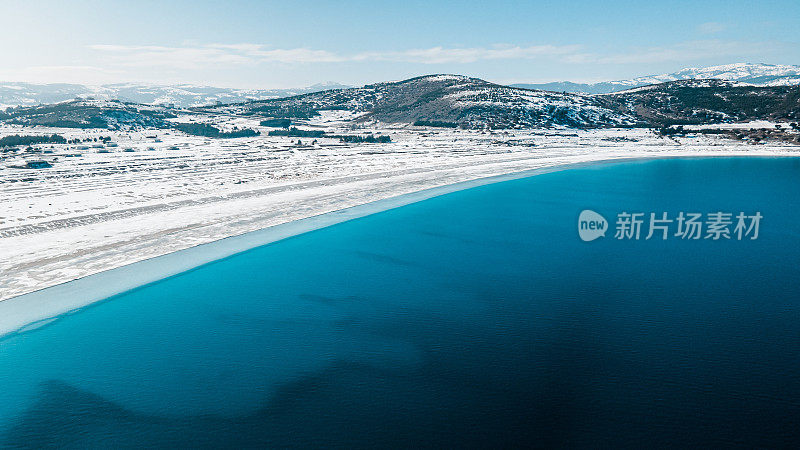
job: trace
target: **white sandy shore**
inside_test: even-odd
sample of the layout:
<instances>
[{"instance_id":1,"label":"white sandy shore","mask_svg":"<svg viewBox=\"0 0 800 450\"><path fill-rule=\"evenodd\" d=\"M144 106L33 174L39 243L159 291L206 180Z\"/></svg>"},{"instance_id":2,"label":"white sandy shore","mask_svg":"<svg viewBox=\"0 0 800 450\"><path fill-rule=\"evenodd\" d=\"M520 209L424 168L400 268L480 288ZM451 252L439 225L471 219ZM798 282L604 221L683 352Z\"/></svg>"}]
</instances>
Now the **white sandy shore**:
<instances>
[{"instance_id":1,"label":"white sandy shore","mask_svg":"<svg viewBox=\"0 0 800 450\"><path fill-rule=\"evenodd\" d=\"M0 336L28 328L96 301L254 247L328 225L470 187L585 164L626 159L696 156L761 156L800 155L797 147L754 146L703 139L678 142L657 138L644 131L608 130L575 133L575 131L504 135L505 146L470 133L402 136L394 143L381 146L349 147L321 146L275 160L254 158L265 153L264 142L255 141L231 163L220 163L231 156L230 149L204 148L200 141L178 161L192 170L176 170L175 153L151 154L147 163L132 158L116 159L113 163L126 169L114 171L97 161L87 167L105 167L105 173L87 172L82 165L66 166L62 174L46 183L17 183L14 189L0 192L0 200L12 207L0 219L0 303ZM297 175L275 180L275 170ZM20 175L0 170L0 179ZM231 178L250 180L246 183L226 184ZM148 170L130 172L138 163Z\"/></svg>"},{"instance_id":2,"label":"white sandy shore","mask_svg":"<svg viewBox=\"0 0 800 450\"><path fill-rule=\"evenodd\" d=\"M0 302L0 336L27 331L48 323L53 319L82 307L132 289L187 271L203 264L218 260L247 250L293 236L357 218L420 201L433 197L478 186L598 163L603 161L568 163L455 183L401 195L317 215L218 240L107 270L33 292L14 297Z\"/></svg>"}]
</instances>

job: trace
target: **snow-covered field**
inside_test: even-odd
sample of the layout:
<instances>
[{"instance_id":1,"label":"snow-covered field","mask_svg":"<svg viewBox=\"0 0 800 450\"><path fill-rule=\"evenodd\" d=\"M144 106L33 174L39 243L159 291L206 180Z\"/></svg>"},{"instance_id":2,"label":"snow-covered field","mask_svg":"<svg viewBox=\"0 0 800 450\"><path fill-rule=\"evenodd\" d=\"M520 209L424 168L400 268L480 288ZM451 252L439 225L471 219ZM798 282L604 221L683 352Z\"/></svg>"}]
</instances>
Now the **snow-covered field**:
<instances>
[{"instance_id":1,"label":"snow-covered field","mask_svg":"<svg viewBox=\"0 0 800 450\"><path fill-rule=\"evenodd\" d=\"M136 132L53 129L0 126L0 135L59 133L68 139L109 136L116 146L94 149L95 143L38 145L44 153L1 156L0 172L0 300L134 262L262 228L436 186L507 173L579 162L625 158L735 154L740 155L800 155L800 147L746 144L712 135L665 139L646 129L485 131L444 130L402 126L352 130L334 110L329 117L317 118L310 124L338 134L376 132L390 135L393 142L382 144L344 144L334 139L268 137L264 127L262 137L227 139L208 139L165 130ZM32 160L47 160L54 166L46 169L14 168ZM233 118L224 126L259 127L245 119Z\"/></svg>"}]
</instances>

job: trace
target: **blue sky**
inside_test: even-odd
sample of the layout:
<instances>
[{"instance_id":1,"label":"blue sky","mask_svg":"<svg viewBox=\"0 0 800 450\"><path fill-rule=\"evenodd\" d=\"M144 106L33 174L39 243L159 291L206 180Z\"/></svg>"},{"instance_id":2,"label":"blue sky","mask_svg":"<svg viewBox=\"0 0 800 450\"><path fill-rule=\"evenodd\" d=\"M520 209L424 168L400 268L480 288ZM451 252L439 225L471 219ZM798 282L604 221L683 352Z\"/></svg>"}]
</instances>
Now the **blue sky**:
<instances>
[{"instance_id":1,"label":"blue sky","mask_svg":"<svg viewBox=\"0 0 800 450\"><path fill-rule=\"evenodd\" d=\"M298 87L331 80L356 85L433 73L459 73L498 82L599 81L670 72L683 68L742 62L800 64L799 1L615 1L595 2L411 1L178 1L3 1L0 5L0 56L0 80L11 81L89 83L142 82L166 84L186 82L229 87L266 88Z\"/></svg>"}]
</instances>

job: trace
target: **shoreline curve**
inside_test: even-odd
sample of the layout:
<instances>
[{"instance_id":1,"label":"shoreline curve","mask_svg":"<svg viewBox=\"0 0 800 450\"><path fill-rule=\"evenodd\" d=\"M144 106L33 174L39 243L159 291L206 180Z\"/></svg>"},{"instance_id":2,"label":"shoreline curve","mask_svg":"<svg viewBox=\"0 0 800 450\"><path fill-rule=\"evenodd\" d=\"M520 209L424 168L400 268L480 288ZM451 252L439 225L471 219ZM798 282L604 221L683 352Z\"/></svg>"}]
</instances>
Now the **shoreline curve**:
<instances>
[{"instance_id":1,"label":"shoreline curve","mask_svg":"<svg viewBox=\"0 0 800 450\"><path fill-rule=\"evenodd\" d=\"M180 274L204 265L272 243L334 225L451 193L491 184L531 177L542 174L601 165L663 159L689 159L731 157L735 158L746 157L793 157L793 155L706 155L691 156L656 155L606 159L569 163L474 179L425 189L308 217L225 238L121 266L13 297L0 301L0 340L36 329L81 309L109 298Z\"/></svg>"}]
</instances>

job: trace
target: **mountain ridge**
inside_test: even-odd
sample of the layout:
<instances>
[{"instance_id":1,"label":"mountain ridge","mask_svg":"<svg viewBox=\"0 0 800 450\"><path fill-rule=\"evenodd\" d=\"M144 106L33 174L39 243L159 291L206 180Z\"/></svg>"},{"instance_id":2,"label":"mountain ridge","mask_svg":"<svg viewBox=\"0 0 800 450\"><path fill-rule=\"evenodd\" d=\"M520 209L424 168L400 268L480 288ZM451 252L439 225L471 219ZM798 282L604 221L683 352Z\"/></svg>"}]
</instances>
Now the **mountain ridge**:
<instances>
[{"instance_id":1,"label":"mountain ridge","mask_svg":"<svg viewBox=\"0 0 800 450\"><path fill-rule=\"evenodd\" d=\"M258 120L263 126L280 123L301 123L330 111L336 111L337 120L352 123L414 124L465 129L574 128L635 127L661 127L682 124L728 123L754 120L797 121L800 117L800 86L758 86L716 79L686 79L632 88L616 93L594 95L523 89L500 85L469 76L448 74L434 74L393 82L376 83L357 88L333 89L287 97L187 109L103 100L75 100L59 104L9 109L0 113L0 120L10 124L92 128L147 127L170 126L168 119L194 114L236 116Z\"/></svg>"},{"instance_id":2,"label":"mountain ridge","mask_svg":"<svg viewBox=\"0 0 800 450\"><path fill-rule=\"evenodd\" d=\"M718 79L749 84L755 86L783 86L800 84L800 65L781 65L753 63L735 63L730 64L696 68L686 68L667 74L642 76L629 79L594 83L578 83L567 81L544 83L516 83L508 86L529 89L536 89L566 92L579 92L591 94L602 94L622 91L630 88L666 82L693 79Z\"/></svg>"},{"instance_id":3,"label":"mountain ridge","mask_svg":"<svg viewBox=\"0 0 800 450\"><path fill-rule=\"evenodd\" d=\"M154 105L174 105L178 107L188 107L212 105L218 103L235 103L250 100L287 97L288 96L337 88L347 88L352 86L332 82L320 83L301 88L289 89L253 89L227 88L190 84L162 85L138 83L119 83L99 85L88 85L64 83L41 84L18 82L0 82L0 108L58 103L79 98L88 98L104 100L115 100Z\"/></svg>"},{"instance_id":4,"label":"mountain ridge","mask_svg":"<svg viewBox=\"0 0 800 450\"><path fill-rule=\"evenodd\" d=\"M389 123L412 123L418 121L432 121L470 128L510 128L564 126L572 127L631 126L637 122L629 113L611 110L604 100L585 95L520 89L496 84L480 79L462 75L444 74L432 74L400 81L376 83L357 88L324 91L280 99L273 99L205 108L209 110L234 114L289 118L306 118L325 110L349 110L357 121L374 120Z\"/></svg>"},{"instance_id":5,"label":"mountain ridge","mask_svg":"<svg viewBox=\"0 0 800 450\"><path fill-rule=\"evenodd\" d=\"M0 108L58 103L78 98L88 98L104 100L115 100L151 105L173 105L177 107L196 107L282 98L330 90L353 88L351 86L330 82L294 89L256 89L222 88L193 84L155 85L139 83L118 83L93 86L67 83L39 84L16 82L0 82ZM800 65L781 65L742 63L735 63L701 68L685 68L669 74L651 75L622 80L586 84L567 81L535 84L526 83L510 85L507 87L583 94L605 94L622 91L632 88L672 81L691 79L721 79L756 86L779 86L800 84Z\"/></svg>"}]
</instances>

